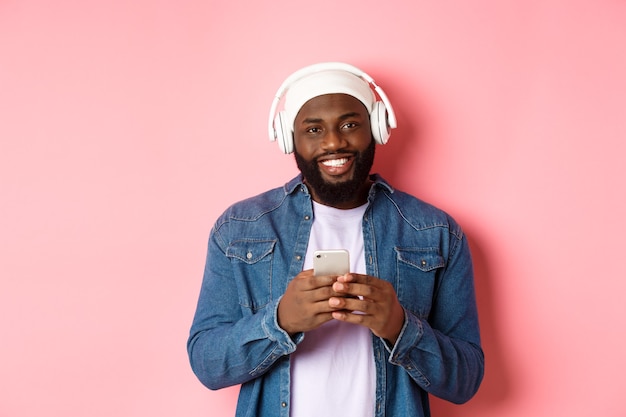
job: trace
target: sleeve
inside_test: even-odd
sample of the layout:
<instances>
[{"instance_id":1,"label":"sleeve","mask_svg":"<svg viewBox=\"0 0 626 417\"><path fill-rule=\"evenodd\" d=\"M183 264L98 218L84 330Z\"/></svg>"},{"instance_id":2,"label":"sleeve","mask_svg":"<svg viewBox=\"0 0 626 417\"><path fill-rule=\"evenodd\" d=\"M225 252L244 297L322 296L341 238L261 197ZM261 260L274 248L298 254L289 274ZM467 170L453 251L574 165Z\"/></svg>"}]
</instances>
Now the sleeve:
<instances>
[{"instance_id":1,"label":"sleeve","mask_svg":"<svg viewBox=\"0 0 626 417\"><path fill-rule=\"evenodd\" d=\"M294 337L295 341L278 325L277 316L278 299L272 302L253 314L244 314L239 304L238 290L230 259L226 255L225 247L215 227L211 233L203 279L195 315L193 320L187 345L187 349L192 369L201 382L210 389L217 389L246 382L267 372L278 359L295 351L297 342L302 335Z\"/></svg>"},{"instance_id":2,"label":"sleeve","mask_svg":"<svg viewBox=\"0 0 626 417\"><path fill-rule=\"evenodd\" d=\"M457 404L466 402L476 393L484 375L484 355L480 345L480 335L474 285L472 261L466 237L462 234L460 238L452 237L455 245L451 250L447 265L440 272L439 285L434 294L433 306L428 319L420 318L405 308L405 323L396 344L390 348L390 363L401 366L422 389L438 397Z\"/></svg>"}]
</instances>

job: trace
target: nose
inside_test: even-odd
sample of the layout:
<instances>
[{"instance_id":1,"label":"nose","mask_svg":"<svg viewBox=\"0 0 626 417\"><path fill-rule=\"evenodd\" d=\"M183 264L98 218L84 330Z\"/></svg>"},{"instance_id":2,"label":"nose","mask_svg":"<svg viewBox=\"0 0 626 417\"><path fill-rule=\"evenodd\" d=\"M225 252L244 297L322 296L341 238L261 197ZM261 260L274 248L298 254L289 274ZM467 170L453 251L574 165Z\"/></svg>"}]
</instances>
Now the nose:
<instances>
[{"instance_id":1,"label":"nose","mask_svg":"<svg viewBox=\"0 0 626 417\"><path fill-rule=\"evenodd\" d=\"M347 142L340 132L336 130L329 130L322 141L321 146L325 151L330 152L336 151L345 147Z\"/></svg>"}]
</instances>

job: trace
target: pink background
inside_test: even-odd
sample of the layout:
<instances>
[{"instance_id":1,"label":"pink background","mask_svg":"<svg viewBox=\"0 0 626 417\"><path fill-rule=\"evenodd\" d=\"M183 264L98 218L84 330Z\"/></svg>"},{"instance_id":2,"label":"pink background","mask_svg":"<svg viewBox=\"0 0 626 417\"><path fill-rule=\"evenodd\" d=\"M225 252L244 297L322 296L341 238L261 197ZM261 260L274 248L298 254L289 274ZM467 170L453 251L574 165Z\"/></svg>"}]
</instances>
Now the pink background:
<instances>
[{"instance_id":1,"label":"pink background","mask_svg":"<svg viewBox=\"0 0 626 417\"><path fill-rule=\"evenodd\" d=\"M626 416L624 401L626 291L624 157L626 149L626 1L616 0L335 1L302 2L286 0L268 2L3 0L0 9L0 417L67 416L231 416L235 408L237 387L212 393L200 385L188 366L185 345L200 283L209 229L219 213L232 202L281 184L297 173L292 157L283 155L266 138L267 111L276 88L291 71L318 61L343 60L363 68L382 85L396 109L399 125L387 146L380 148L375 169L397 186L448 210L465 228L475 255L479 306L487 363L486 377L478 395L462 408L435 400L435 416Z\"/></svg>"}]
</instances>

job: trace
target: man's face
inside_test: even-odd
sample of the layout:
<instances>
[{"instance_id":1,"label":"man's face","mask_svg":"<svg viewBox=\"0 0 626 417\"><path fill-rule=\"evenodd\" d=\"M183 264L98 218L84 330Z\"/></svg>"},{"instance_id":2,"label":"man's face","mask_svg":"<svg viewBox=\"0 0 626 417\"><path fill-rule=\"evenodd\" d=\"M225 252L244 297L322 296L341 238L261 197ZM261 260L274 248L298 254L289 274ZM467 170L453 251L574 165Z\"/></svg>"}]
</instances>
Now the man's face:
<instances>
[{"instance_id":1,"label":"man's face","mask_svg":"<svg viewBox=\"0 0 626 417\"><path fill-rule=\"evenodd\" d=\"M329 94L310 99L300 110L294 122L294 136L295 158L298 166L311 190L314 200L324 204L340 208L352 208L365 203L370 183L368 177L374 159L375 147L371 132L368 112L364 105L357 99L349 95L341 94Z\"/></svg>"}]
</instances>

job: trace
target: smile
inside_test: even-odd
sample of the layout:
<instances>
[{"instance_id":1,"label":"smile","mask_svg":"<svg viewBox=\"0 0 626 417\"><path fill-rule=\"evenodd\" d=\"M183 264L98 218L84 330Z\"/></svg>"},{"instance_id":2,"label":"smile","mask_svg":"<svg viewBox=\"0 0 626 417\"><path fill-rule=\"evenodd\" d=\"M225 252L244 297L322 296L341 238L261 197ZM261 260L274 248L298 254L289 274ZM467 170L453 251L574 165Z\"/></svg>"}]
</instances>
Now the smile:
<instances>
[{"instance_id":1,"label":"smile","mask_svg":"<svg viewBox=\"0 0 626 417\"><path fill-rule=\"evenodd\" d=\"M328 167L338 167L342 166L348 162L348 158L341 158L337 159L333 159L321 161L321 165L322 164Z\"/></svg>"}]
</instances>

